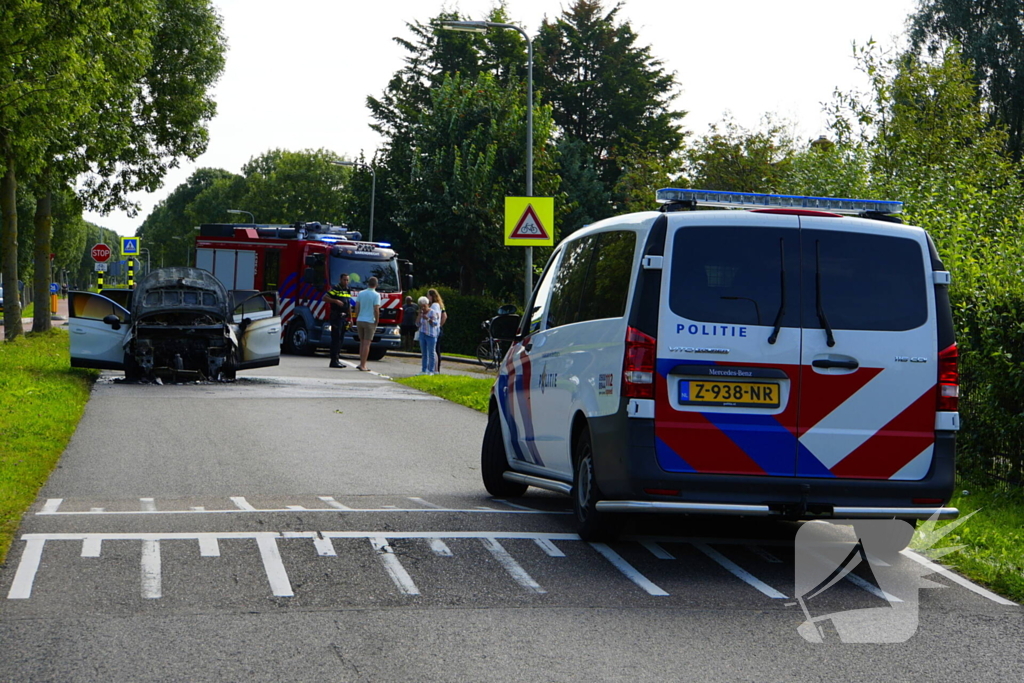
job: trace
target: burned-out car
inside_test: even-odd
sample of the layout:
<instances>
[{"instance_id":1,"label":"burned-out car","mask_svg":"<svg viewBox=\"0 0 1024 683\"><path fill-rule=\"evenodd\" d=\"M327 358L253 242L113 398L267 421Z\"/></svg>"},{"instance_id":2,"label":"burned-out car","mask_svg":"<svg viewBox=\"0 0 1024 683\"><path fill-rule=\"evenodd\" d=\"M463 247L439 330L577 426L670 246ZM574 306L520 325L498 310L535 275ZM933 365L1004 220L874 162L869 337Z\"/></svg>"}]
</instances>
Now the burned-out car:
<instances>
[{"instance_id":1,"label":"burned-out car","mask_svg":"<svg viewBox=\"0 0 1024 683\"><path fill-rule=\"evenodd\" d=\"M123 370L127 380L232 380L238 370L278 365L280 357L281 326L276 292L229 291L208 271L195 268L173 267L153 271L138 284L130 299L130 310L110 297L88 292L72 291L69 300L71 366L76 367Z\"/></svg>"}]
</instances>

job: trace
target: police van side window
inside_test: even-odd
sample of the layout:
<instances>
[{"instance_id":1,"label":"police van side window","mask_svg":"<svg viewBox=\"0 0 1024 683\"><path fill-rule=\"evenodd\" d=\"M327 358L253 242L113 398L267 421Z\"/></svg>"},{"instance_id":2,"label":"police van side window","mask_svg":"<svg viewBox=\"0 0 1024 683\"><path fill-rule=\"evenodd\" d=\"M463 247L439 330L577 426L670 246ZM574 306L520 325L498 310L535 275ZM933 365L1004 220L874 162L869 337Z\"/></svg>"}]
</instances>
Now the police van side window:
<instances>
[{"instance_id":1,"label":"police van side window","mask_svg":"<svg viewBox=\"0 0 1024 683\"><path fill-rule=\"evenodd\" d=\"M620 317L624 315L633 266L634 254L636 243L636 233L629 231L613 231L599 234L591 257L578 317L578 322L607 318Z\"/></svg>"},{"instance_id":2,"label":"police van side window","mask_svg":"<svg viewBox=\"0 0 1024 683\"><path fill-rule=\"evenodd\" d=\"M525 329L521 328L525 334L532 334L541 331L543 323L548 311L547 303L554 277L558 268L561 252L556 250L550 259L547 267L534 292L532 307L529 315L524 316L523 320Z\"/></svg>"},{"instance_id":3,"label":"police van side window","mask_svg":"<svg viewBox=\"0 0 1024 683\"><path fill-rule=\"evenodd\" d=\"M797 326L797 277L799 257L796 231L754 227L718 226L703 226L677 229L673 243L669 305L674 313L690 320L731 324L772 326L782 306L782 273L783 267L791 274L787 279L786 314L782 321L783 326Z\"/></svg>"},{"instance_id":4,"label":"police van side window","mask_svg":"<svg viewBox=\"0 0 1024 683\"><path fill-rule=\"evenodd\" d=\"M579 320L580 309L596 239L595 235L573 241L565 247L563 258L553 282L548 324L549 328L573 323Z\"/></svg>"},{"instance_id":5,"label":"police van side window","mask_svg":"<svg viewBox=\"0 0 1024 683\"><path fill-rule=\"evenodd\" d=\"M918 327L927 321L927 283L921 244L914 240L895 236L815 230L802 230L803 273L802 322L805 328L821 328L817 304L834 330L905 331Z\"/></svg>"}]
</instances>

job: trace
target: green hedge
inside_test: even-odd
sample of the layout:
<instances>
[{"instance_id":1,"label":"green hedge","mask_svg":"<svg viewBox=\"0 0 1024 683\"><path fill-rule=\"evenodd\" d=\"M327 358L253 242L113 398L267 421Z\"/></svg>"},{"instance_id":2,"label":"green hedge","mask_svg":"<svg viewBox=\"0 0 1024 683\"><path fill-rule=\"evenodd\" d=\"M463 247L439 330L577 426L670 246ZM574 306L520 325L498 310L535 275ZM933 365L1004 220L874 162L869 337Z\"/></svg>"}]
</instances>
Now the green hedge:
<instances>
[{"instance_id":1,"label":"green hedge","mask_svg":"<svg viewBox=\"0 0 1024 683\"><path fill-rule=\"evenodd\" d=\"M482 322L495 316L499 307L510 302L487 296L463 295L453 288L442 286L428 285L414 290L409 294L416 300L421 296L425 296L428 289L436 289L444 300L448 319L444 329L443 352L474 356L478 345L485 335L485 331L480 327Z\"/></svg>"}]
</instances>

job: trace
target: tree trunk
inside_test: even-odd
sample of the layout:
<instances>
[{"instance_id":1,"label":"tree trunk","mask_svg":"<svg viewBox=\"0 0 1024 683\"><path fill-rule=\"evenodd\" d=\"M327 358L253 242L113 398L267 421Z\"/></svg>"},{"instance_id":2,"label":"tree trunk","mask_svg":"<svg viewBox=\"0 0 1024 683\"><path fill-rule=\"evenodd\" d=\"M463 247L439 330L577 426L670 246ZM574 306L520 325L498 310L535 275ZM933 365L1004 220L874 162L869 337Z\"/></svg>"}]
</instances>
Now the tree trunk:
<instances>
[{"instance_id":1,"label":"tree trunk","mask_svg":"<svg viewBox=\"0 0 1024 683\"><path fill-rule=\"evenodd\" d=\"M4 285L4 314L5 340L10 341L22 334L20 297L18 287L18 250L16 192L17 185L12 144L4 131L0 130L0 153L4 157L6 169L0 180L0 249L2 253L2 278Z\"/></svg>"},{"instance_id":2,"label":"tree trunk","mask_svg":"<svg viewBox=\"0 0 1024 683\"><path fill-rule=\"evenodd\" d=\"M35 304L33 318L33 333L51 330L50 285L52 281L51 266L52 206L52 193L47 189L39 190L34 218L35 235L34 254L34 296Z\"/></svg>"}]
</instances>

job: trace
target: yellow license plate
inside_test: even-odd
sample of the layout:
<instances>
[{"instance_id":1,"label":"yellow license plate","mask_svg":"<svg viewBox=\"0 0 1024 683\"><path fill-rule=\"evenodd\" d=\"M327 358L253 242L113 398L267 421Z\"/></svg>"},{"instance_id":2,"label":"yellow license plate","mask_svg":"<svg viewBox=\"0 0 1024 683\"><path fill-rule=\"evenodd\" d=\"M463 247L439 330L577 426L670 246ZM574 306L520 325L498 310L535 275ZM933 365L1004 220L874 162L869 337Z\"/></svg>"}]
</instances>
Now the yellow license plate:
<instances>
[{"instance_id":1,"label":"yellow license plate","mask_svg":"<svg viewBox=\"0 0 1024 683\"><path fill-rule=\"evenodd\" d=\"M684 380L679 382L679 400L680 404L752 407L778 407L780 403L780 388L778 384L749 382L728 382L697 380Z\"/></svg>"}]
</instances>

